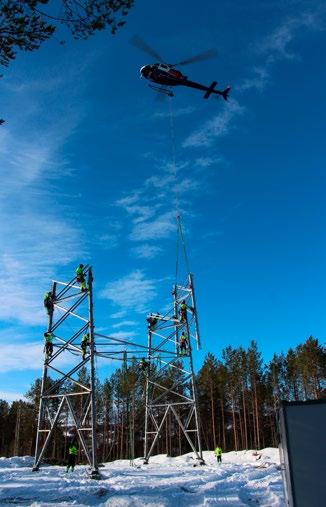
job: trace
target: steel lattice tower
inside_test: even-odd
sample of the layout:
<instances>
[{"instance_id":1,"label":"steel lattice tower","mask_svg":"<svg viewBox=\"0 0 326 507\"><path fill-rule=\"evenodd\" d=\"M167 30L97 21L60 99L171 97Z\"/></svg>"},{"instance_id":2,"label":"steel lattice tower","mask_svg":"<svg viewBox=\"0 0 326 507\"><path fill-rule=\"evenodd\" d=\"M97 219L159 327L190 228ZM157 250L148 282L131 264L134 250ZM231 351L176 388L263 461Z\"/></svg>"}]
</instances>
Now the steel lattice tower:
<instances>
[{"instance_id":1,"label":"steel lattice tower","mask_svg":"<svg viewBox=\"0 0 326 507\"><path fill-rule=\"evenodd\" d=\"M184 285L174 285L172 294L173 302L171 310L164 315L152 313L149 318L158 320L154 325L148 327L148 367L146 385L145 443L144 448L144 464L148 462L162 433L169 414L171 414L187 441L200 464L204 464L201 444L199 415L197 403L197 396L192 354L193 346L200 349L200 340L193 277L190 273ZM180 338L183 332L187 337L188 341L186 354L181 354L180 345ZM186 302L187 308L185 318L180 318L180 306L182 302Z\"/></svg>"},{"instance_id":2,"label":"steel lattice tower","mask_svg":"<svg viewBox=\"0 0 326 507\"><path fill-rule=\"evenodd\" d=\"M54 310L49 314L48 331L54 334L53 353L51 357L45 355L42 380L36 441L35 458L33 470L37 471L56 427L61 426L67 429L67 425L64 421L70 421L76 429L76 433L91 469L91 476L95 478L99 477L96 450L96 428L95 377L94 358L95 354L94 333L92 271L91 266L85 266L84 275L87 280L87 290L82 292L75 276L69 283L56 281L52 282L52 297L54 304ZM82 336L89 333L89 345L85 358L82 358L82 350L80 344ZM83 367L87 367L87 378L83 380L76 378Z\"/></svg>"}]
</instances>

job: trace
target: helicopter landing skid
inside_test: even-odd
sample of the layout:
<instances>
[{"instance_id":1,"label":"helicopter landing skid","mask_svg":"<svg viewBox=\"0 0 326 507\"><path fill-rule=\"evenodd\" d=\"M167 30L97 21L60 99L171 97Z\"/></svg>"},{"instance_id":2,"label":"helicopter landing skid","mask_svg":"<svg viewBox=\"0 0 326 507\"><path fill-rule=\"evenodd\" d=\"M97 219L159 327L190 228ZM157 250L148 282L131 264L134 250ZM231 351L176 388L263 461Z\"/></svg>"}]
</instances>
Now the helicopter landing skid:
<instances>
[{"instance_id":1,"label":"helicopter landing skid","mask_svg":"<svg viewBox=\"0 0 326 507\"><path fill-rule=\"evenodd\" d=\"M170 90L166 88L162 87L160 87L152 85L149 84L148 86L156 91L156 92L161 93L170 97L174 97L174 93Z\"/></svg>"}]
</instances>

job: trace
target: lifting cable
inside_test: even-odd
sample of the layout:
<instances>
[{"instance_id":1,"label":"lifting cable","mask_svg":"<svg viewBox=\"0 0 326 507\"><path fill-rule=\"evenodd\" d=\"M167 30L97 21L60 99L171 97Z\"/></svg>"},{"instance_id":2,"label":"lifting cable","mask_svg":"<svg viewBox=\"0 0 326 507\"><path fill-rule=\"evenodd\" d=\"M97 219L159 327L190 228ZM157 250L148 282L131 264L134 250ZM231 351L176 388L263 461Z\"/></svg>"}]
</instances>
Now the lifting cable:
<instances>
[{"instance_id":1,"label":"lifting cable","mask_svg":"<svg viewBox=\"0 0 326 507\"><path fill-rule=\"evenodd\" d=\"M179 266L179 261L180 239L182 244L184 258L185 260L187 272L190 273L189 261L187 253L186 248L185 240L181 223L180 208L180 204L177 173L178 173L176 161L176 145L175 130L174 113L172 103L173 98L170 96L169 101L170 133L171 141L171 157L172 171L174 178L174 188L175 198L174 205L176 213L177 230L176 247L176 258L175 281L176 286L178 282Z\"/></svg>"}]
</instances>

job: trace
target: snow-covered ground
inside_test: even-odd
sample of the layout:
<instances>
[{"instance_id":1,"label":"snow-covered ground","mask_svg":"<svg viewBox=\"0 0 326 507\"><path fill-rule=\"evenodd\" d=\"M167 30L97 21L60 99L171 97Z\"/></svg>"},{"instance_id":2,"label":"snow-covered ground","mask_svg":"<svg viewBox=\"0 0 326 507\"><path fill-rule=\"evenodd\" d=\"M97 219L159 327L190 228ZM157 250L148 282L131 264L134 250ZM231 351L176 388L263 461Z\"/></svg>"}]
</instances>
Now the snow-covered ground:
<instances>
[{"instance_id":1,"label":"snow-covered ground","mask_svg":"<svg viewBox=\"0 0 326 507\"><path fill-rule=\"evenodd\" d=\"M153 507L238 506L285 506L279 464L278 449L268 448L261 451L258 456L252 451L231 452L223 454L223 464L218 466L212 452L204 451L205 466L193 466L194 462L191 453L177 458L169 458L164 455L157 455L152 458L149 465L143 465L140 459L135 460L134 466L130 466L129 461L121 460L106 464L101 470L102 480L98 481L89 479L86 466L77 466L74 472L65 473L65 467L53 466L44 466L36 473L31 472L32 458L28 457L0 458L0 506L10 505L40 507L53 506L61 507L71 505L77 506L136 507L142 506Z\"/></svg>"}]
</instances>

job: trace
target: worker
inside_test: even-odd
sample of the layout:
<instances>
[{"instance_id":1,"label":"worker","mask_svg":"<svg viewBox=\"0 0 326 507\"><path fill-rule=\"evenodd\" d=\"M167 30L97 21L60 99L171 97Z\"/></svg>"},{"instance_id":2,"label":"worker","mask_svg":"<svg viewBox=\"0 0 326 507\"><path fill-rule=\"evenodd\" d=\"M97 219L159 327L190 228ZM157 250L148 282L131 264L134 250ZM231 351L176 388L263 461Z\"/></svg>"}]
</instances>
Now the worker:
<instances>
[{"instance_id":1,"label":"worker","mask_svg":"<svg viewBox=\"0 0 326 507\"><path fill-rule=\"evenodd\" d=\"M49 316L50 316L53 311L54 306L53 301L52 293L50 292L46 292L44 296L44 306L46 309Z\"/></svg>"},{"instance_id":2,"label":"worker","mask_svg":"<svg viewBox=\"0 0 326 507\"><path fill-rule=\"evenodd\" d=\"M145 360L144 356L140 361L139 366L142 372L146 372L144 371L148 370L149 366L149 362Z\"/></svg>"},{"instance_id":3,"label":"worker","mask_svg":"<svg viewBox=\"0 0 326 507\"><path fill-rule=\"evenodd\" d=\"M52 332L45 332L44 335L45 345L45 349L46 357L47 359L52 357L53 351L53 338L54 336Z\"/></svg>"},{"instance_id":4,"label":"worker","mask_svg":"<svg viewBox=\"0 0 326 507\"><path fill-rule=\"evenodd\" d=\"M79 264L79 265L76 269L76 279L79 284L80 282L80 287L82 292L88 291L87 290L86 282L84 272L84 266L83 264Z\"/></svg>"},{"instance_id":5,"label":"worker","mask_svg":"<svg viewBox=\"0 0 326 507\"><path fill-rule=\"evenodd\" d=\"M188 342L188 338L184 331L181 335L180 338L179 342L180 344L180 355L187 354Z\"/></svg>"},{"instance_id":6,"label":"worker","mask_svg":"<svg viewBox=\"0 0 326 507\"><path fill-rule=\"evenodd\" d=\"M158 321L158 318L153 316L153 314L149 314L151 315L146 319L148 323L148 329L151 331L153 331Z\"/></svg>"},{"instance_id":7,"label":"worker","mask_svg":"<svg viewBox=\"0 0 326 507\"><path fill-rule=\"evenodd\" d=\"M86 356L87 352L87 349L90 345L90 339L89 332L82 337L81 345L82 351L82 359L84 360Z\"/></svg>"},{"instance_id":8,"label":"worker","mask_svg":"<svg viewBox=\"0 0 326 507\"><path fill-rule=\"evenodd\" d=\"M180 305L180 321L185 322L187 318L187 308L188 308L186 303L184 299Z\"/></svg>"},{"instance_id":9,"label":"worker","mask_svg":"<svg viewBox=\"0 0 326 507\"><path fill-rule=\"evenodd\" d=\"M69 472L70 466L73 472L75 467L76 462L76 458L78 451L75 441L74 441L69 445L68 450L68 461L67 468L66 472Z\"/></svg>"},{"instance_id":10,"label":"worker","mask_svg":"<svg viewBox=\"0 0 326 507\"><path fill-rule=\"evenodd\" d=\"M222 462L222 448L218 446L217 446L215 450L214 449L214 453L217 459L217 463L221 464Z\"/></svg>"}]
</instances>

